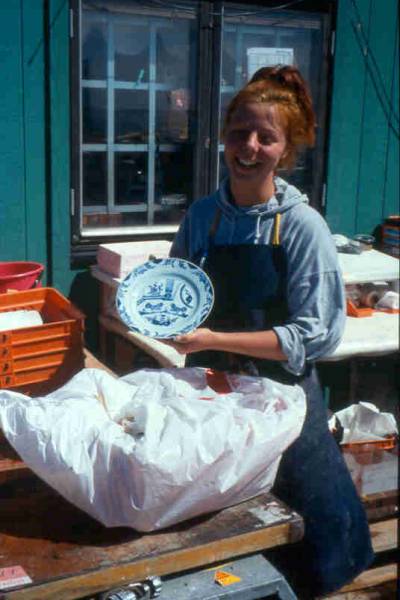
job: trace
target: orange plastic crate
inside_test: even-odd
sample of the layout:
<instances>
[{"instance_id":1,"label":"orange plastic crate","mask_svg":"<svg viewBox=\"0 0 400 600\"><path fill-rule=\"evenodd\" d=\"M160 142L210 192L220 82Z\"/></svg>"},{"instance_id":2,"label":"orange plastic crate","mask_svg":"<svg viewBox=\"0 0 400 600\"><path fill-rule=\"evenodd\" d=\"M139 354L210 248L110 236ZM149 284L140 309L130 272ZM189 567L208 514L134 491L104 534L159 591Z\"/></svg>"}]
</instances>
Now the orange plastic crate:
<instances>
[{"instance_id":1,"label":"orange plastic crate","mask_svg":"<svg viewBox=\"0 0 400 600\"><path fill-rule=\"evenodd\" d=\"M4 331L0 331L0 388L14 389L26 393L47 393L60 386L84 366L83 342L84 316L73 304L54 288L37 288L29 290L0 294L0 312L25 309L39 311L43 320L42 325Z\"/></svg>"}]
</instances>

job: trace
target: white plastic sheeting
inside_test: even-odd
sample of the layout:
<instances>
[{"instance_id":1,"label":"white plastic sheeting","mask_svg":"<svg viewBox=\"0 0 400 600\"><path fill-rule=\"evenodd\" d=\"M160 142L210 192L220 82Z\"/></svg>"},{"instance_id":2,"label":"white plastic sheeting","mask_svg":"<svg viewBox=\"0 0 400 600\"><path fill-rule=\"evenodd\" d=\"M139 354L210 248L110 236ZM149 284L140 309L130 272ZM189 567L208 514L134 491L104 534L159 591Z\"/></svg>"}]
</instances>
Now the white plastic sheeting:
<instances>
[{"instance_id":1,"label":"white plastic sheeting","mask_svg":"<svg viewBox=\"0 0 400 600\"><path fill-rule=\"evenodd\" d=\"M299 436L304 420L306 408L304 393L299 386L287 386L262 378L234 375L227 376L232 393L218 394L208 386L205 370L199 368L142 370L118 380L102 370L84 369L58 390L44 397L32 398L6 390L0 391L0 425L7 439L30 468L68 500L107 526L128 526L143 532L169 526L197 515L221 509L269 490L274 481L282 453Z\"/></svg>"}]
</instances>

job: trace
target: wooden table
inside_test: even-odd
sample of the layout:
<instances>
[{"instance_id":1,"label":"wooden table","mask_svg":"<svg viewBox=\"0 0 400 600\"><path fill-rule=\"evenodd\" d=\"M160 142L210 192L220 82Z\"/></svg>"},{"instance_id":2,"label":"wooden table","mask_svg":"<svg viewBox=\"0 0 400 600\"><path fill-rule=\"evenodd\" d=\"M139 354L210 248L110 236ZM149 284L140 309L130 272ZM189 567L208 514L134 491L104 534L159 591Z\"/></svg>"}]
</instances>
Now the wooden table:
<instances>
[{"instance_id":1,"label":"wooden table","mask_svg":"<svg viewBox=\"0 0 400 600\"><path fill-rule=\"evenodd\" d=\"M222 511L196 519L157 533L142 534L127 528L106 528L70 504L31 473L4 440L0 446L0 568L21 565L33 582L20 589L0 591L0 600L63 600L79 598L154 574L161 575L172 574L295 542L303 537L303 523L302 518L269 493ZM398 510L398 496L396 486L398 450L344 453L358 491L365 504L370 521L375 550L386 551L396 546L396 517ZM86 353L86 367L105 368L90 353ZM385 572L378 577L394 578L395 565L381 567ZM364 586L364 580L358 577L354 585ZM365 572L368 576L379 568Z\"/></svg>"},{"instance_id":2,"label":"wooden table","mask_svg":"<svg viewBox=\"0 0 400 600\"><path fill-rule=\"evenodd\" d=\"M0 488L0 567L21 566L34 582L19 590L0 592L1 599L60 600L79 598L151 575L163 575L182 571L300 540L303 534L303 520L269 493L222 511L193 520L163 531L144 535L127 528L106 528L70 504L32 474L4 483Z\"/></svg>"},{"instance_id":3,"label":"wooden table","mask_svg":"<svg viewBox=\"0 0 400 600\"><path fill-rule=\"evenodd\" d=\"M21 566L33 582L19 589L0 590L0 599L61 600L79 598L135 580L141 580L152 574L159 575L172 574L300 540L303 535L303 519L271 494L266 494L210 515L195 519L157 533L143 534L128 528L106 528L68 502L33 474L19 458L4 438L0 438L0 568ZM110 370L85 350L85 367Z\"/></svg>"}]
</instances>

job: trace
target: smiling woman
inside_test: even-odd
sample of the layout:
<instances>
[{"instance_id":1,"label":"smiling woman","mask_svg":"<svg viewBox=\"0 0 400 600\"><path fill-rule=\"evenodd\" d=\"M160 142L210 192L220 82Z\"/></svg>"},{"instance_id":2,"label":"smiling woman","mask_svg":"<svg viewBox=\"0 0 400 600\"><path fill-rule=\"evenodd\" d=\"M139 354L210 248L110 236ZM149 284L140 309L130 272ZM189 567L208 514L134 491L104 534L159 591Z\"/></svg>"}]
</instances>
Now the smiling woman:
<instances>
[{"instance_id":1,"label":"smiling woman","mask_svg":"<svg viewBox=\"0 0 400 600\"><path fill-rule=\"evenodd\" d=\"M284 454L276 479L275 493L303 516L305 523L305 536L295 564L283 564L283 569L293 584L299 597L308 600L339 588L367 567L372 558L368 527L363 509L347 468L327 425L327 419L314 362L319 357L333 351L340 341L345 319L343 286L332 236L322 217L308 205L308 198L275 174L279 167L293 165L297 152L302 146L314 144L315 119L307 87L297 68L290 66L262 68L233 99L227 109L224 131L225 159L229 175L215 194L195 202L188 211L172 246L171 254L202 265L213 283L215 291L214 307L204 327L176 338L172 344L180 353L188 355L187 364L268 377L283 383L300 385L306 393L308 411L301 435Z\"/></svg>"},{"instance_id":2,"label":"smiling woman","mask_svg":"<svg viewBox=\"0 0 400 600\"><path fill-rule=\"evenodd\" d=\"M234 113L226 128L224 137L225 145L225 161L230 173L230 183L232 192L238 205L255 204L261 203L273 196L275 190L273 176L275 171L285 154L287 145L285 133L280 123L276 106L252 103L240 105Z\"/></svg>"}]
</instances>

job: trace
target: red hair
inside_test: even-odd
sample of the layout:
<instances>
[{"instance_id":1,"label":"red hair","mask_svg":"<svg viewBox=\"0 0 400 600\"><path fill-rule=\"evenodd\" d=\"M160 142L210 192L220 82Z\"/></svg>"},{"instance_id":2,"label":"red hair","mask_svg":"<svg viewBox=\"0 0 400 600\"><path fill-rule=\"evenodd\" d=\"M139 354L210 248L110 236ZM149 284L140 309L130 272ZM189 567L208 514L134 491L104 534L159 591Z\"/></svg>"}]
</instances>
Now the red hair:
<instances>
[{"instance_id":1,"label":"red hair","mask_svg":"<svg viewBox=\"0 0 400 600\"><path fill-rule=\"evenodd\" d=\"M225 132L230 123L233 114L240 105L251 103L263 103L276 106L282 126L285 132L287 145L285 153L281 159L278 167L288 168L294 165L299 148L305 146L313 146L315 141L315 130L316 122L310 93L307 84L296 67L285 65L279 65L271 67L263 67L257 71L247 85L237 93L228 106L223 131Z\"/></svg>"}]
</instances>

